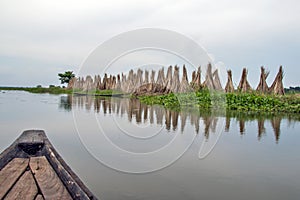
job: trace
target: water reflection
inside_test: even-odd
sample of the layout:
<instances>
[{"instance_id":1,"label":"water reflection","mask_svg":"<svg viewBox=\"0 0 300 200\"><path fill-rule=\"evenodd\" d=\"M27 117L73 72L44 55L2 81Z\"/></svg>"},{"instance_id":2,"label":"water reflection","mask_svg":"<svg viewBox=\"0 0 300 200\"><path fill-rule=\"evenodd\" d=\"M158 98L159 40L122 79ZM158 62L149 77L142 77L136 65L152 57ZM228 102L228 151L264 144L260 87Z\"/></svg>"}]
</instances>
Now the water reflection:
<instances>
[{"instance_id":1,"label":"water reflection","mask_svg":"<svg viewBox=\"0 0 300 200\"><path fill-rule=\"evenodd\" d=\"M290 126L294 123L300 121L300 119L299 115L288 115L280 114L282 115L276 114L259 114L252 115L229 112L226 117L226 121L225 130L227 132L229 132L230 128L230 124L232 120L234 120L238 121L239 125L239 130L241 135L245 135L246 129L245 123L255 121L257 124L257 139L260 140L266 133L266 124L270 124L271 126L269 129L271 128L273 130L276 143L278 143L280 138L281 130L281 123L283 119L287 119L288 123L288 126Z\"/></svg>"},{"instance_id":2,"label":"water reflection","mask_svg":"<svg viewBox=\"0 0 300 200\"><path fill-rule=\"evenodd\" d=\"M188 121L198 135L200 128L200 124L203 124L203 133L206 139L209 139L209 135L216 132L216 128L220 117L226 118L225 123L225 132L229 132L231 127L231 122L237 122L239 125L239 131L242 136L246 133L246 124L253 121L257 122L257 138L259 141L266 132L265 124L270 123L274 133L275 140L278 144L280 137L281 131L280 127L282 118L287 118L288 124L292 124L294 122L300 121L300 117L296 115L290 115L252 114L232 112L219 113L197 110L193 109L189 110L187 109L179 111L170 110L156 105L152 106L146 105L140 102L138 99L122 98L98 97L82 95L83 96L78 95L74 96L71 95L67 96L61 96L59 108L67 111L71 111L73 107L91 112L107 114L114 114L122 117L126 116L129 122L136 122L137 124L146 123L161 125L165 125L165 127L168 131L180 129L183 133ZM203 123L199 123L202 119Z\"/></svg>"}]
</instances>

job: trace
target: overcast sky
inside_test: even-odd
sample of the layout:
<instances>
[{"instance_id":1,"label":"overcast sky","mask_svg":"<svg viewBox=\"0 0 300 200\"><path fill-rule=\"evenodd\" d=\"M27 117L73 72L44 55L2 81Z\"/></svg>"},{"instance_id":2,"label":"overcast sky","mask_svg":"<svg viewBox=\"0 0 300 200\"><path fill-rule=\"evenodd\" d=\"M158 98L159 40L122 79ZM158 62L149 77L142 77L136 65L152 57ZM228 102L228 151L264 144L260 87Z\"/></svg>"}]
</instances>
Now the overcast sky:
<instances>
[{"instance_id":1,"label":"overcast sky","mask_svg":"<svg viewBox=\"0 0 300 200\"><path fill-rule=\"evenodd\" d=\"M237 85L243 67L247 67L249 72L248 77L251 85L256 88L260 73L260 66L263 65L271 72L268 79L268 83L272 82L280 65L284 66L285 75L284 80L285 87L300 85L299 77L300 73L299 63L300 51L300 1L294 0L277 1L273 0L227 0L204 0L200 1L194 0L157 0L146 1L138 0L134 1L130 0L117 1L111 0L90 1L66 0L53 1L33 0L20 1L12 0L0 0L0 86L35 86L39 84L46 86L50 84L59 84L57 73L67 70L72 70L76 73L86 57L100 44L114 36L124 32L145 27L166 29L178 32L192 39L204 47L213 58L215 63L222 62L227 69L233 69L233 80Z\"/></svg>"}]
</instances>

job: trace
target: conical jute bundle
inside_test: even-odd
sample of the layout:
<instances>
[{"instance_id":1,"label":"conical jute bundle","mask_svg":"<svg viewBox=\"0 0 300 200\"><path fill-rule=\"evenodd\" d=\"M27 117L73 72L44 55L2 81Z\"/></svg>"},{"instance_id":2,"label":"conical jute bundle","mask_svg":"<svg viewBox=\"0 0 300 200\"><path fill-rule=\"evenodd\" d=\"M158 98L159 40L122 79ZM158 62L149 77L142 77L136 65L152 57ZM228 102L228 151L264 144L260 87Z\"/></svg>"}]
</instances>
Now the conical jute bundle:
<instances>
[{"instance_id":1,"label":"conical jute bundle","mask_svg":"<svg viewBox=\"0 0 300 200\"><path fill-rule=\"evenodd\" d=\"M187 72L185 65L183 65L183 71L182 80L180 84L179 91L179 92L183 93L191 91L191 89L189 85L188 79Z\"/></svg>"},{"instance_id":2,"label":"conical jute bundle","mask_svg":"<svg viewBox=\"0 0 300 200\"><path fill-rule=\"evenodd\" d=\"M83 85L83 91L89 91L93 89L95 89L93 84L93 80L91 76L88 75L86 78L86 79Z\"/></svg>"},{"instance_id":3,"label":"conical jute bundle","mask_svg":"<svg viewBox=\"0 0 300 200\"><path fill-rule=\"evenodd\" d=\"M283 95L285 94L283 84L283 71L282 66L280 66L279 71L277 74L275 79L273 83L269 89L269 92L277 95Z\"/></svg>"},{"instance_id":4,"label":"conical jute bundle","mask_svg":"<svg viewBox=\"0 0 300 200\"><path fill-rule=\"evenodd\" d=\"M77 88L75 89L80 89L81 88L80 83L81 85L81 78L79 77L80 78L73 77L76 78L75 83L74 81L74 85L72 89Z\"/></svg>"},{"instance_id":5,"label":"conical jute bundle","mask_svg":"<svg viewBox=\"0 0 300 200\"><path fill-rule=\"evenodd\" d=\"M246 68L243 68L242 76L238 87L238 90L242 92L247 92L252 90L250 85L248 81L247 80L247 73L248 73Z\"/></svg>"},{"instance_id":6,"label":"conical jute bundle","mask_svg":"<svg viewBox=\"0 0 300 200\"><path fill-rule=\"evenodd\" d=\"M213 74L213 78L214 88L216 90L223 91L222 85L219 77L218 70L219 69L216 69Z\"/></svg>"},{"instance_id":7,"label":"conical jute bundle","mask_svg":"<svg viewBox=\"0 0 300 200\"><path fill-rule=\"evenodd\" d=\"M232 78L232 71L230 70L227 71L228 77L227 83L225 87L225 91L228 93L230 93L234 92L234 88Z\"/></svg>"},{"instance_id":8,"label":"conical jute bundle","mask_svg":"<svg viewBox=\"0 0 300 200\"><path fill-rule=\"evenodd\" d=\"M117 80L116 76L112 76L111 81L111 89L114 89L112 90L116 89L117 84Z\"/></svg>"},{"instance_id":9,"label":"conical jute bundle","mask_svg":"<svg viewBox=\"0 0 300 200\"><path fill-rule=\"evenodd\" d=\"M177 67L177 64L174 69L174 73L172 79L172 83L171 90L173 93L177 93L179 90L180 85L179 74L179 67Z\"/></svg>"},{"instance_id":10,"label":"conical jute bundle","mask_svg":"<svg viewBox=\"0 0 300 200\"><path fill-rule=\"evenodd\" d=\"M193 71L192 73L192 77L191 86L192 84L195 80L196 76L196 71Z\"/></svg>"},{"instance_id":11,"label":"conical jute bundle","mask_svg":"<svg viewBox=\"0 0 300 200\"><path fill-rule=\"evenodd\" d=\"M138 69L137 72L137 81L135 83L135 88L136 88L140 87L143 83L143 71L140 69Z\"/></svg>"},{"instance_id":12,"label":"conical jute bundle","mask_svg":"<svg viewBox=\"0 0 300 200\"><path fill-rule=\"evenodd\" d=\"M168 68L166 77L165 82L166 88L169 90L171 90L172 84L172 66L169 66Z\"/></svg>"},{"instance_id":13,"label":"conical jute bundle","mask_svg":"<svg viewBox=\"0 0 300 200\"><path fill-rule=\"evenodd\" d=\"M153 84L155 84L155 73L157 73L153 70L152 69L150 79L150 83L148 89L149 91L153 91Z\"/></svg>"},{"instance_id":14,"label":"conical jute bundle","mask_svg":"<svg viewBox=\"0 0 300 200\"><path fill-rule=\"evenodd\" d=\"M82 89L83 89L84 82L84 78L82 77L81 79L80 76L78 81L80 82L78 83L79 87L77 88Z\"/></svg>"},{"instance_id":15,"label":"conical jute bundle","mask_svg":"<svg viewBox=\"0 0 300 200\"><path fill-rule=\"evenodd\" d=\"M106 89L110 90L111 88L112 90L113 83L113 79L112 75L110 75L107 80Z\"/></svg>"},{"instance_id":16,"label":"conical jute bundle","mask_svg":"<svg viewBox=\"0 0 300 200\"><path fill-rule=\"evenodd\" d=\"M116 88L114 89L121 90L121 78L119 73L117 76L117 81Z\"/></svg>"},{"instance_id":17,"label":"conical jute bundle","mask_svg":"<svg viewBox=\"0 0 300 200\"><path fill-rule=\"evenodd\" d=\"M223 90L218 72L216 69L212 74L212 65L209 63L207 67L206 78L202 85L201 82L201 68L199 67L197 71L193 71L191 84L188 80L187 70L184 64L183 69L183 73L180 82L179 71L179 67L175 66L174 70L170 65L165 76L163 67L158 72L157 78L155 75L155 71L151 70L151 74L145 69L145 76L143 76L143 72L140 68L136 71L130 70L127 77L123 72L121 76L119 74L116 76L104 74L103 80L99 75L95 75L94 80L91 76L87 76L86 79L82 77L71 79L68 85L68 88L82 89L83 91L87 91L97 89L102 90L117 89L127 93L137 92L137 90L149 93L156 93L165 94L171 92L178 93L189 92L193 90L198 90L204 86L212 90ZM280 95L284 95L283 78L283 70L281 65L279 71L271 87L268 87L266 80L269 74L262 65L261 70L260 81L256 89L258 91L264 93L271 93ZM241 79L238 86L238 90L242 92L247 92L253 90L247 80L247 70L245 67L243 70ZM225 89L226 92L234 92L234 88L232 78L232 73L229 69L227 83ZM139 87L144 86L143 89Z\"/></svg>"},{"instance_id":18,"label":"conical jute bundle","mask_svg":"<svg viewBox=\"0 0 300 200\"><path fill-rule=\"evenodd\" d=\"M266 72L264 67L262 65L261 70L260 81L256 89L256 91L258 91L262 93L267 93L268 91L268 86L266 80L269 74L269 72Z\"/></svg>"},{"instance_id":19,"label":"conical jute bundle","mask_svg":"<svg viewBox=\"0 0 300 200\"><path fill-rule=\"evenodd\" d=\"M204 86L211 90L215 89L213 78L212 70L212 66L210 62L207 66L207 69L206 76L205 80L203 84Z\"/></svg>"},{"instance_id":20,"label":"conical jute bundle","mask_svg":"<svg viewBox=\"0 0 300 200\"><path fill-rule=\"evenodd\" d=\"M161 68L158 72L158 74L156 84L158 84L162 86L164 86L165 82L164 72L164 68Z\"/></svg>"},{"instance_id":21,"label":"conical jute bundle","mask_svg":"<svg viewBox=\"0 0 300 200\"><path fill-rule=\"evenodd\" d=\"M121 82L121 91L126 92L127 86L128 84L126 75L122 73L121 76L122 77Z\"/></svg>"},{"instance_id":22,"label":"conical jute bundle","mask_svg":"<svg viewBox=\"0 0 300 200\"><path fill-rule=\"evenodd\" d=\"M100 90L105 90L107 87L107 83L108 79L107 81L108 78L106 73L105 73L103 78L102 83L100 86Z\"/></svg>"},{"instance_id":23,"label":"conical jute bundle","mask_svg":"<svg viewBox=\"0 0 300 200\"><path fill-rule=\"evenodd\" d=\"M101 79L100 75L95 75L94 80L94 84L96 89L100 89L101 85Z\"/></svg>"},{"instance_id":24,"label":"conical jute bundle","mask_svg":"<svg viewBox=\"0 0 300 200\"><path fill-rule=\"evenodd\" d=\"M144 79L143 84L148 84L149 82L149 71L147 70L145 70Z\"/></svg>"},{"instance_id":25,"label":"conical jute bundle","mask_svg":"<svg viewBox=\"0 0 300 200\"><path fill-rule=\"evenodd\" d=\"M133 92L134 88L134 83L135 85L134 79L135 81L136 76L133 70L131 69L129 72L127 80L127 88L125 89L127 93L129 93Z\"/></svg>"},{"instance_id":26,"label":"conical jute bundle","mask_svg":"<svg viewBox=\"0 0 300 200\"><path fill-rule=\"evenodd\" d=\"M156 73L153 69L151 72L150 83L155 83L155 73Z\"/></svg>"},{"instance_id":27,"label":"conical jute bundle","mask_svg":"<svg viewBox=\"0 0 300 200\"><path fill-rule=\"evenodd\" d=\"M199 65L197 72L195 71L193 71L192 76L192 80L191 85L193 89L198 90L201 88L201 68Z\"/></svg>"},{"instance_id":28,"label":"conical jute bundle","mask_svg":"<svg viewBox=\"0 0 300 200\"><path fill-rule=\"evenodd\" d=\"M76 77L72 77L74 78L71 78L69 82L68 81L67 89L71 89L75 87L73 86L76 86L77 82L77 78Z\"/></svg>"}]
</instances>

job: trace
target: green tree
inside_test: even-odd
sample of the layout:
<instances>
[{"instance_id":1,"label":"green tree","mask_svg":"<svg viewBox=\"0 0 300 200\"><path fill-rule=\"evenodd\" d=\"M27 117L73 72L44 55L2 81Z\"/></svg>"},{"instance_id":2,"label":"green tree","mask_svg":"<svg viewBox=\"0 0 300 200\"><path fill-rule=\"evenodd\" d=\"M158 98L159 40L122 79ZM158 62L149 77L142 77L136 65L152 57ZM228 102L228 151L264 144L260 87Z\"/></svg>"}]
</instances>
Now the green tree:
<instances>
[{"instance_id":1,"label":"green tree","mask_svg":"<svg viewBox=\"0 0 300 200\"><path fill-rule=\"evenodd\" d=\"M67 71L64 73L60 73L58 74L59 78L60 82L61 80L61 84L68 83L69 83L70 80L74 77L75 77L75 73L74 75L73 71Z\"/></svg>"}]
</instances>

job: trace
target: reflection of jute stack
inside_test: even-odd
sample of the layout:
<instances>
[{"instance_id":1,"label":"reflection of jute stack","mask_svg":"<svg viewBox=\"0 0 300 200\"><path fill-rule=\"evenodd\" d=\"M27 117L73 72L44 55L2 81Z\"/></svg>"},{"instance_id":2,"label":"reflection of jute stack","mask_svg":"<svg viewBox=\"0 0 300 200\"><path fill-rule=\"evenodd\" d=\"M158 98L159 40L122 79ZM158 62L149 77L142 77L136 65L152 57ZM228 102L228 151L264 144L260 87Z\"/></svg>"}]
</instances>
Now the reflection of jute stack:
<instances>
[{"instance_id":1,"label":"reflection of jute stack","mask_svg":"<svg viewBox=\"0 0 300 200\"><path fill-rule=\"evenodd\" d=\"M171 111L169 110L165 110L165 121L166 129L169 130L170 130L171 126Z\"/></svg>"},{"instance_id":2,"label":"reflection of jute stack","mask_svg":"<svg viewBox=\"0 0 300 200\"><path fill-rule=\"evenodd\" d=\"M209 134L213 119L213 117L207 116L205 117L203 117L204 129L204 135L207 140L209 138Z\"/></svg>"},{"instance_id":3,"label":"reflection of jute stack","mask_svg":"<svg viewBox=\"0 0 300 200\"><path fill-rule=\"evenodd\" d=\"M241 119L239 121L240 133L242 136L245 132L245 120Z\"/></svg>"},{"instance_id":4,"label":"reflection of jute stack","mask_svg":"<svg viewBox=\"0 0 300 200\"><path fill-rule=\"evenodd\" d=\"M265 120L263 119L259 119L257 120L258 124L258 139L260 140L262 136L262 134L266 133L265 132L265 125L264 127Z\"/></svg>"},{"instance_id":5,"label":"reflection of jute stack","mask_svg":"<svg viewBox=\"0 0 300 200\"><path fill-rule=\"evenodd\" d=\"M218 117L201 113L193 112L187 112L186 110L182 110L179 112L163 108L159 106L149 106L141 103L138 99L120 98L107 98L103 97L95 98L93 96L85 95L75 96L69 95L67 101L72 107L75 106L80 109L91 110L93 107L96 113L103 112L104 114L111 113L115 113L122 116L127 114L128 120L130 121L134 120L138 123L147 123L154 124L156 119L156 124L165 124L168 130L179 130L184 133L185 125L189 122L191 126L195 128L195 132L198 133L200 128L204 131L205 138L208 139L210 133L215 133L217 131L217 126L220 121L218 121ZM241 135L242 135L246 132L245 126L246 122L254 120L245 118L238 113L232 116L231 113L226 113L226 121L225 130L228 132L230 128L230 120L236 119L238 122ZM282 118L281 116L273 116L270 120L277 143L280 138L280 126ZM260 139L265 132L265 117L257 119L258 127L258 139ZM200 123L203 119L203 126L200 127ZM66 104L66 102L64 101L60 103Z\"/></svg>"},{"instance_id":6,"label":"reflection of jute stack","mask_svg":"<svg viewBox=\"0 0 300 200\"><path fill-rule=\"evenodd\" d=\"M179 116L179 112L173 111L171 111L172 120L172 124L173 130L174 131L177 129Z\"/></svg>"},{"instance_id":7,"label":"reflection of jute stack","mask_svg":"<svg viewBox=\"0 0 300 200\"><path fill-rule=\"evenodd\" d=\"M280 137L280 129L281 119L283 119L279 117L275 117L271 119L271 124L274 131L276 142L278 142Z\"/></svg>"},{"instance_id":8,"label":"reflection of jute stack","mask_svg":"<svg viewBox=\"0 0 300 200\"><path fill-rule=\"evenodd\" d=\"M225 132L229 132L231 122L231 118L228 116L226 116L225 130Z\"/></svg>"},{"instance_id":9,"label":"reflection of jute stack","mask_svg":"<svg viewBox=\"0 0 300 200\"><path fill-rule=\"evenodd\" d=\"M187 114L184 112L180 112L179 116L180 114L181 124L181 132L183 132L186 125L187 118Z\"/></svg>"}]
</instances>

